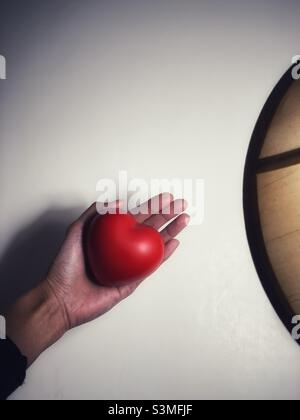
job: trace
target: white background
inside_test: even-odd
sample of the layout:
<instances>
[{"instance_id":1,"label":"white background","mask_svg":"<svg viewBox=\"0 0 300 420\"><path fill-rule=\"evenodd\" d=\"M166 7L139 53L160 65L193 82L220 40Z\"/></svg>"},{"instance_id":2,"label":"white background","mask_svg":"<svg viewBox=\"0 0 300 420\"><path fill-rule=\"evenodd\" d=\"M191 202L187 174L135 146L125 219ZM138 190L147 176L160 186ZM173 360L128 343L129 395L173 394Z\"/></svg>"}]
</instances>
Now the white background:
<instances>
[{"instance_id":1,"label":"white background","mask_svg":"<svg viewBox=\"0 0 300 420\"><path fill-rule=\"evenodd\" d=\"M206 184L205 221L202 226L189 228L181 237L182 244L175 257L153 276L131 297L99 320L70 332L58 343L42 355L29 371L25 385L13 395L13 399L89 399L300 398L300 351L277 317L258 279L250 254L245 233L242 204L242 187L244 163L251 135L260 111L275 84L290 65L292 56L300 53L299 5L298 1L148 1L120 1L60 2L74 6L64 9L59 18L42 12L35 19L25 19L9 46L16 57L10 65L1 107L0 184L1 189L0 252L4 253L13 236L50 208L84 208L96 199L95 185L100 177L116 177L119 170L128 170L130 177L203 178Z\"/></svg>"}]
</instances>

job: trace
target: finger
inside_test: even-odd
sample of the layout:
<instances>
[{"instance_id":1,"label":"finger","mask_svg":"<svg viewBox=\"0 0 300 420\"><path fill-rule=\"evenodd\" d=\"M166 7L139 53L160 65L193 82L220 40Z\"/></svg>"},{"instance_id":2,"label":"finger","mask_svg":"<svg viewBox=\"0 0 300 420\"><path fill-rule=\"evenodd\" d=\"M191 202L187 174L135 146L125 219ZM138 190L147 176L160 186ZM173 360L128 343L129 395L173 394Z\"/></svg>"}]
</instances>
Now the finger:
<instances>
[{"instance_id":1,"label":"finger","mask_svg":"<svg viewBox=\"0 0 300 420\"><path fill-rule=\"evenodd\" d=\"M94 203L79 217L78 221L82 224L84 224L86 223L94 217L97 213L97 207L96 203Z\"/></svg>"},{"instance_id":2,"label":"finger","mask_svg":"<svg viewBox=\"0 0 300 420\"><path fill-rule=\"evenodd\" d=\"M183 214L178 217L161 232L161 234L166 245L170 240L174 239L180 232L181 232L186 228L190 221L190 216L186 214Z\"/></svg>"},{"instance_id":3,"label":"finger","mask_svg":"<svg viewBox=\"0 0 300 420\"><path fill-rule=\"evenodd\" d=\"M154 213L159 214L160 211L164 208L168 206L173 201L173 197L172 194L168 193L162 193L152 198L138 207L132 210L131 212L135 217L138 223L143 223Z\"/></svg>"},{"instance_id":4,"label":"finger","mask_svg":"<svg viewBox=\"0 0 300 420\"><path fill-rule=\"evenodd\" d=\"M120 287L117 288L119 296L121 300L125 299L131 295L138 287L144 280L139 280L139 281Z\"/></svg>"},{"instance_id":5,"label":"finger","mask_svg":"<svg viewBox=\"0 0 300 420\"><path fill-rule=\"evenodd\" d=\"M101 307L105 307L104 312L109 310L123 300L130 296L144 280L139 280L141 281L136 282L126 285L118 287L101 287L97 286L97 294L99 297L95 300L101 303Z\"/></svg>"},{"instance_id":6,"label":"finger","mask_svg":"<svg viewBox=\"0 0 300 420\"><path fill-rule=\"evenodd\" d=\"M145 221L145 224L154 228L158 230L163 227L166 223L170 221L182 213L187 209L187 202L184 200L181 199L173 201L170 205L161 210L160 214L151 216L150 218Z\"/></svg>"},{"instance_id":7,"label":"finger","mask_svg":"<svg viewBox=\"0 0 300 420\"><path fill-rule=\"evenodd\" d=\"M67 236L74 235L81 235L83 230L87 223L88 223L96 216L97 212L96 203L93 203L84 213L67 228L66 234Z\"/></svg>"},{"instance_id":8,"label":"finger","mask_svg":"<svg viewBox=\"0 0 300 420\"><path fill-rule=\"evenodd\" d=\"M176 239L171 239L165 246L164 262L168 260L174 253L180 244L180 242Z\"/></svg>"}]
</instances>

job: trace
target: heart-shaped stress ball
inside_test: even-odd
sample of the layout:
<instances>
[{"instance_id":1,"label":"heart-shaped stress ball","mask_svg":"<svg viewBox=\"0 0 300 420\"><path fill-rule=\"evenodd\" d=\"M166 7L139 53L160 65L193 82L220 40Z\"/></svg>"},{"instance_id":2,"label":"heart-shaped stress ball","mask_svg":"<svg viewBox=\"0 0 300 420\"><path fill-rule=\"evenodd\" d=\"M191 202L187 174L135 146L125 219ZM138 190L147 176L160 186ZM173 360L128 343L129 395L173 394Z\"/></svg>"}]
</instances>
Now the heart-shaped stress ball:
<instances>
[{"instance_id":1,"label":"heart-shaped stress ball","mask_svg":"<svg viewBox=\"0 0 300 420\"><path fill-rule=\"evenodd\" d=\"M156 270L162 262L164 257L164 244L161 235L153 228L136 222L135 218L129 214L108 214L97 216L92 222L88 234L88 258L91 269L98 284L105 286L120 286L144 279Z\"/></svg>"}]
</instances>

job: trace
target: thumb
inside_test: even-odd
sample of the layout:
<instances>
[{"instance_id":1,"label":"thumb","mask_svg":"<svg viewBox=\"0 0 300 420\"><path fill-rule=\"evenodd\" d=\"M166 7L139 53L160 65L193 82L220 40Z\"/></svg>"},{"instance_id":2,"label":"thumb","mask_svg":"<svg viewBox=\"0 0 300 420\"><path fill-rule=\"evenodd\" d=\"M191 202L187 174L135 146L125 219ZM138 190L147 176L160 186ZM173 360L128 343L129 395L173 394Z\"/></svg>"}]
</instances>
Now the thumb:
<instances>
[{"instance_id":1,"label":"thumb","mask_svg":"<svg viewBox=\"0 0 300 420\"><path fill-rule=\"evenodd\" d=\"M122 202L119 200L109 203L102 203L96 202L91 205L78 219L73 225L75 225L81 227L85 226L87 224L92 221L94 217L98 214L105 214L109 212L113 213L114 212L115 212L122 207Z\"/></svg>"}]
</instances>

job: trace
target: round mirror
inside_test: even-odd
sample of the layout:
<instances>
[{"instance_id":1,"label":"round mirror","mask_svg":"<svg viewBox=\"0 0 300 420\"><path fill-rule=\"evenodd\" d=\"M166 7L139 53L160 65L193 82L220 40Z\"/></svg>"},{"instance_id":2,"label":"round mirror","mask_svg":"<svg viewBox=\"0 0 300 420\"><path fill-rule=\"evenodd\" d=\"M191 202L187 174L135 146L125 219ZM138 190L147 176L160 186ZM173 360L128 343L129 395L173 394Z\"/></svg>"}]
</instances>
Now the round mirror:
<instances>
[{"instance_id":1,"label":"round mirror","mask_svg":"<svg viewBox=\"0 0 300 420\"><path fill-rule=\"evenodd\" d=\"M294 79L291 68L283 77L275 88L264 107L256 125L250 145L246 164L244 184L244 206L247 234L253 258L261 281L270 299L278 314L291 333L293 331L295 315L300 314L300 81Z\"/></svg>"}]
</instances>

